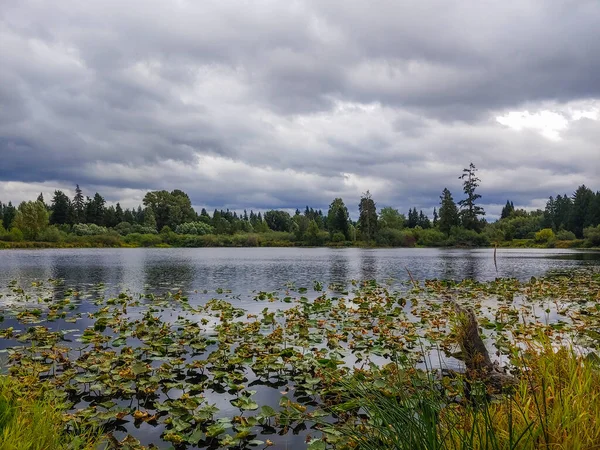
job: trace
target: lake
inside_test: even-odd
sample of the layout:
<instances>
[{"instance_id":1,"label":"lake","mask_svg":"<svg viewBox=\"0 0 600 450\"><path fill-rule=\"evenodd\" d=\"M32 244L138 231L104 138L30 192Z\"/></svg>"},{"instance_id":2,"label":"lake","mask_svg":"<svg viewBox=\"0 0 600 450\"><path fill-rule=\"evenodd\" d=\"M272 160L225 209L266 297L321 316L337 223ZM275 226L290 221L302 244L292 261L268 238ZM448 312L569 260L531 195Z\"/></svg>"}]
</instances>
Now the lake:
<instances>
[{"instance_id":1,"label":"lake","mask_svg":"<svg viewBox=\"0 0 600 450\"><path fill-rule=\"evenodd\" d=\"M83 330L95 330L102 335L104 329L93 316L102 305L119 311L119 302L108 303L110 297L126 291L128 307L116 316L123 327L128 327L151 309L167 324L179 323L179 330L193 330L186 338L197 335L192 325L203 319L202 333L216 340L214 325L223 321L224 313L198 316L176 302L174 296L179 290L187 297L192 308L205 304L215 298L231 303L232 311L240 307L250 320L250 314L273 320L270 312L278 314L277 323L284 321L282 311L306 303L285 302L285 296L301 292L312 302L320 293L315 282L323 283L324 288L350 284L352 280L377 280L386 284L409 287L409 271L416 280L447 279L461 280L467 278L486 281L502 277L524 281L554 272L600 265L600 252L550 249L498 249L495 266L493 249L371 249L287 248L204 248L200 249L87 249L9 250L0 252L0 312L4 328L12 327L24 334L29 325L24 325L14 316L25 309L39 309L35 316L20 316L27 324L41 323L51 331L64 331L70 345L80 346ZM283 390L296 385L299 376L285 372L267 382L254 375L259 366L253 366L253 372L241 366L236 369L253 393L252 398L259 405L278 406ZM204 382L203 398L207 404L216 405L215 417L227 418L240 414L239 406L232 404L237 394L229 389L234 381L216 383L217 373L231 370L219 369L213 374L209 371L210 379ZM313 431L300 424L290 433L262 432L260 436L271 439L278 448L306 448L305 440ZM164 426L134 425L131 419L116 428L118 438L130 432L144 443L166 444L160 440ZM400 314L424 324L415 313L428 317L430 307L436 307L440 301L433 298L433 303L423 303L416 311L409 301ZM238 331L237 341L250 345L257 339L267 346L260 336L273 331L276 321L252 335ZM187 354L185 361L204 360L220 348L215 341L197 355ZM84 390L76 402L76 408L84 408L101 399ZM112 341L112 347L118 348L125 344L139 346L141 342L128 337L117 345L118 332L105 331ZM58 312L65 311L67 315L48 318L52 310L43 308L43 303L59 305L63 298L70 299ZM0 339L0 350L29 344L27 340ZM314 348L327 351L326 339L310 332ZM334 306L332 315L326 317L332 327L345 327L334 318L341 311ZM541 319L554 322L565 319L553 311ZM353 350L344 355L345 363L352 365L357 360ZM169 293L168 299L155 304L153 294ZM188 388L198 382L196 378L187 379L181 372L180 377ZM115 399L118 407L132 407L128 399ZM180 355L176 354L158 358L173 363ZM278 301L270 302L268 294L277 290ZM257 302L258 291L264 291L268 296ZM229 337L222 333L218 337L223 345ZM377 362L390 360L373 356L368 360ZM322 313L315 309L313 318L323 319ZM186 314L193 322L181 322L181 316ZM167 401L164 394L155 399L158 403ZM154 413L154 404L141 405ZM153 296L139 299L138 292ZM377 348L369 343L365 353ZM153 339L147 338L146 346L151 345ZM138 359L148 355L135 353ZM542 312L547 306L535 307ZM0 354L0 367L5 354ZM515 309L521 305L515 300ZM443 359L444 366L451 361ZM293 332L293 322L288 331Z\"/></svg>"},{"instance_id":2,"label":"lake","mask_svg":"<svg viewBox=\"0 0 600 450\"><path fill-rule=\"evenodd\" d=\"M504 277L526 280L533 276L538 277L552 271L595 265L600 265L600 252L551 249L498 249L497 254L497 272L494 266L493 249L383 249L277 248L209 248L187 249L82 249L8 250L0 252L0 287L5 287L12 279L18 279L20 284L26 285L35 280L64 279L66 285L76 287L104 283L112 292L126 289L138 293L146 289L181 289L186 292L225 288L243 295L255 290L271 290L282 288L286 283L293 282L298 286L311 286L314 281L345 284L351 280L409 280L407 268L415 279L450 279L459 280L467 278L483 281Z\"/></svg>"}]
</instances>

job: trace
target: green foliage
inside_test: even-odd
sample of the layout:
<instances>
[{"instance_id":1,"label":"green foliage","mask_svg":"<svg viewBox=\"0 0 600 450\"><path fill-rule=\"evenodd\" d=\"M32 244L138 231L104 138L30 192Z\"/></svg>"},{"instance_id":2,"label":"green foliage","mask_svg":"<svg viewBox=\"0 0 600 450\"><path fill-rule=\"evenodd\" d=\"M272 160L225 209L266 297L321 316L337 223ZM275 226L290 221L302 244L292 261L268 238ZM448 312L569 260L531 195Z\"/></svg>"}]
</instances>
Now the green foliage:
<instances>
[{"instance_id":1,"label":"green foliage","mask_svg":"<svg viewBox=\"0 0 600 450\"><path fill-rule=\"evenodd\" d=\"M132 233L125 236L124 241L128 244L143 247L150 247L158 245L162 243L162 238L154 232L156 234L148 234Z\"/></svg>"},{"instance_id":2,"label":"green foliage","mask_svg":"<svg viewBox=\"0 0 600 450\"><path fill-rule=\"evenodd\" d=\"M439 215L438 226L441 231L449 235L452 228L458 226L460 222L458 208L449 190L445 188L440 198L441 200L441 205L439 211Z\"/></svg>"},{"instance_id":3,"label":"green foliage","mask_svg":"<svg viewBox=\"0 0 600 450\"><path fill-rule=\"evenodd\" d=\"M556 234L556 238L560 241L573 241L578 238L577 237L572 231L562 230L561 230Z\"/></svg>"},{"instance_id":4,"label":"green foliage","mask_svg":"<svg viewBox=\"0 0 600 450\"><path fill-rule=\"evenodd\" d=\"M348 211L342 199L337 197L330 205L327 217L327 227L332 236L337 232L342 233L346 239L349 239L349 232L350 220Z\"/></svg>"},{"instance_id":5,"label":"green foliage","mask_svg":"<svg viewBox=\"0 0 600 450\"><path fill-rule=\"evenodd\" d=\"M449 246L466 247L474 247L489 246L490 242L488 237L484 234L477 233L476 231L467 229L462 227L453 227L448 238L447 243Z\"/></svg>"},{"instance_id":6,"label":"green foliage","mask_svg":"<svg viewBox=\"0 0 600 450\"><path fill-rule=\"evenodd\" d=\"M0 241L15 242L20 242L24 240L24 236L21 230L17 228L13 227L10 231L4 229L4 228L0 229Z\"/></svg>"},{"instance_id":7,"label":"green foliage","mask_svg":"<svg viewBox=\"0 0 600 450\"><path fill-rule=\"evenodd\" d=\"M73 233L79 236L88 236L104 234L108 234L108 229L104 227L91 223L89 224L75 224L72 229Z\"/></svg>"},{"instance_id":8,"label":"green foliage","mask_svg":"<svg viewBox=\"0 0 600 450\"><path fill-rule=\"evenodd\" d=\"M25 239L36 240L39 234L48 227L49 221L49 214L44 204L38 201L33 202L22 202L19 206L17 213L14 220L14 226L22 231Z\"/></svg>"},{"instance_id":9,"label":"green foliage","mask_svg":"<svg viewBox=\"0 0 600 450\"><path fill-rule=\"evenodd\" d=\"M287 232L292 231L292 226L293 224L292 219L289 213L285 211L277 210L271 210L264 213L264 220L267 224L269 228L274 231L278 231Z\"/></svg>"},{"instance_id":10,"label":"green foliage","mask_svg":"<svg viewBox=\"0 0 600 450\"><path fill-rule=\"evenodd\" d=\"M196 220L196 214L192 207L191 201L188 195L182 191L177 189L170 192L165 190L148 192L143 199L143 203L146 209L151 209L155 218L155 224L145 223L145 225L160 230L166 225L174 229L179 225L186 222L190 222Z\"/></svg>"},{"instance_id":11,"label":"green foliage","mask_svg":"<svg viewBox=\"0 0 600 450\"><path fill-rule=\"evenodd\" d=\"M538 243L548 243L553 242L556 238L555 234L551 228L545 228L536 233L535 234L534 240Z\"/></svg>"},{"instance_id":12,"label":"green foliage","mask_svg":"<svg viewBox=\"0 0 600 450\"><path fill-rule=\"evenodd\" d=\"M401 230L389 228L383 228L378 231L376 236L376 240L377 244L382 246L399 247L414 247L416 244L416 239L414 235L411 231L407 230Z\"/></svg>"},{"instance_id":13,"label":"green foliage","mask_svg":"<svg viewBox=\"0 0 600 450\"><path fill-rule=\"evenodd\" d=\"M397 210L391 207L385 207L380 210L379 217L379 226L382 228L388 228L398 230L400 230L404 228L406 221L406 217Z\"/></svg>"},{"instance_id":14,"label":"green foliage","mask_svg":"<svg viewBox=\"0 0 600 450\"><path fill-rule=\"evenodd\" d=\"M367 191L360 200L359 207L359 227L362 239L368 241L372 240L376 233L378 225L378 219L376 205L369 191ZM347 236L350 239L349 233Z\"/></svg>"},{"instance_id":15,"label":"green foliage","mask_svg":"<svg viewBox=\"0 0 600 450\"><path fill-rule=\"evenodd\" d=\"M346 238L344 234L340 232L336 232L332 234L332 239L331 237L332 242L337 243L343 242L346 241Z\"/></svg>"},{"instance_id":16,"label":"green foliage","mask_svg":"<svg viewBox=\"0 0 600 450\"><path fill-rule=\"evenodd\" d=\"M65 430L61 406L57 402L45 397L43 392L34 389L30 386L4 375L0 375L0 449L5 450L99 450L107 447L101 444L99 432L93 429L89 430L69 431Z\"/></svg>"},{"instance_id":17,"label":"green foliage","mask_svg":"<svg viewBox=\"0 0 600 450\"><path fill-rule=\"evenodd\" d=\"M446 234L436 229L421 229L416 231L417 243L419 246L430 247L436 247L445 246L447 242L447 238Z\"/></svg>"},{"instance_id":18,"label":"green foliage","mask_svg":"<svg viewBox=\"0 0 600 450\"><path fill-rule=\"evenodd\" d=\"M468 168L463 169L463 174L458 178L463 180L463 190L466 196L466 198L458 202L458 204L461 208L461 213L460 213L462 225L466 228L471 230L480 231L483 229L483 224L478 217L485 215L484 209L480 206L476 204L477 200L481 198L481 196L475 192L481 180L476 175L477 168L471 162Z\"/></svg>"},{"instance_id":19,"label":"green foliage","mask_svg":"<svg viewBox=\"0 0 600 450\"><path fill-rule=\"evenodd\" d=\"M51 242L55 243L63 241L66 237L66 233L60 231L57 226L51 226L40 232L37 240L44 242Z\"/></svg>"},{"instance_id":20,"label":"green foliage","mask_svg":"<svg viewBox=\"0 0 600 450\"><path fill-rule=\"evenodd\" d=\"M586 240L587 245L591 247L600 247L600 224L596 227L589 227L584 229L584 236Z\"/></svg>"},{"instance_id":21,"label":"green foliage","mask_svg":"<svg viewBox=\"0 0 600 450\"><path fill-rule=\"evenodd\" d=\"M177 226L175 231L177 234L200 235L213 234L215 229L211 226L203 222L188 222Z\"/></svg>"},{"instance_id":22,"label":"green foliage","mask_svg":"<svg viewBox=\"0 0 600 450\"><path fill-rule=\"evenodd\" d=\"M54 192L54 196L52 201L51 210L50 223L59 225L72 223L73 214L72 207L70 200L62 191L58 190Z\"/></svg>"}]
</instances>

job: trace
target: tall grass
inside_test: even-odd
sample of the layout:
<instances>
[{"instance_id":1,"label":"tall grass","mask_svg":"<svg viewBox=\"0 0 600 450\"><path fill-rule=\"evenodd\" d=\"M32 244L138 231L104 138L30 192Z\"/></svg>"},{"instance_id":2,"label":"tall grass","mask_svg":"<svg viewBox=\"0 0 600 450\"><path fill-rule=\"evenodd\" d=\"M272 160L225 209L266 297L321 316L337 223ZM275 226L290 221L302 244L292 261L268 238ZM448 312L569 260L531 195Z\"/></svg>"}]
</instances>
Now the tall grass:
<instances>
[{"instance_id":1,"label":"tall grass","mask_svg":"<svg viewBox=\"0 0 600 450\"><path fill-rule=\"evenodd\" d=\"M98 432L93 430L78 430L70 432L65 432L61 409L57 404L44 398L39 390L33 390L6 376L0 376L0 450L95 450L100 448L100 436Z\"/></svg>"},{"instance_id":2,"label":"tall grass","mask_svg":"<svg viewBox=\"0 0 600 450\"><path fill-rule=\"evenodd\" d=\"M406 370L387 371L377 384L363 382L355 378L344 387L355 406L359 406L364 414L362 420L348 422L342 429L343 439L338 447L371 450L425 449L430 450L489 450L522 449L585 450L600 449L600 369L596 363L580 357L571 350L564 348L554 351L548 343L522 354L518 363L518 381L513 392L491 398L483 382L471 387L471 395L468 402L461 387L463 383L456 380L438 380L426 375L419 377L397 376Z\"/></svg>"}]
</instances>

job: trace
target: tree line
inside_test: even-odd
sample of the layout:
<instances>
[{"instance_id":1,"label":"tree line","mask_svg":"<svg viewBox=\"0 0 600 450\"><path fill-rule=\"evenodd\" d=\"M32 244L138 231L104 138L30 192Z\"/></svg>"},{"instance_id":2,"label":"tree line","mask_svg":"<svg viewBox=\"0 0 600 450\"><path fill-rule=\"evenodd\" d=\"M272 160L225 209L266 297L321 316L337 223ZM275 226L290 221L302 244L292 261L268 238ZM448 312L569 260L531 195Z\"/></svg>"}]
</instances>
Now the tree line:
<instances>
[{"instance_id":1,"label":"tree line","mask_svg":"<svg viewBox=\"0 0 600 450\"><path fill-rule=\"evenodd\" d=\"M462 180L463 198L455 201L449 189L445 188L441 192L439 208L434 208L432 219L415 207L410 208L406 216L393 207L385 207L378 211L376 203L369 191L363 194L358 204L359 220L353 221L343 200L336 197L329 206L327 213L308 206L291 214L283 210L269 210L265 212L241 212L215 209L211 214L204 208L198 213L193 207L189 196L181 190L148 192L138 208L123 209L119 203L109 206L102 195L85 196L78 184L73 199L58 189L48 204L41 193L35 201L22 202L18 207L0 202L0 241L40 241L57 242L69 235L82 236L112 235L116 236L145 235L161 235L165 243L187 245L204 242L190 238L195 236L279 233L282 240L309 245L320 245L331 243L361 242L386 246L398 246L487 245L491 242L503 242L515 239L532 239L549 243L558 239L572 241L595 236L596 230L600 233L600 192L595 193L585 186L580 186L572 196L562 195L550 197L544 211L529 212L516 208L508 200L502 211L500 220L489 224L485 219L485 209L480 205L481 196L478 191L481 181L477 175L477 168L471 163L458 178ZM157 243L157 238L147 241ZM185 240L177 236L189 236Z\"/></svg>"}]
</instances>

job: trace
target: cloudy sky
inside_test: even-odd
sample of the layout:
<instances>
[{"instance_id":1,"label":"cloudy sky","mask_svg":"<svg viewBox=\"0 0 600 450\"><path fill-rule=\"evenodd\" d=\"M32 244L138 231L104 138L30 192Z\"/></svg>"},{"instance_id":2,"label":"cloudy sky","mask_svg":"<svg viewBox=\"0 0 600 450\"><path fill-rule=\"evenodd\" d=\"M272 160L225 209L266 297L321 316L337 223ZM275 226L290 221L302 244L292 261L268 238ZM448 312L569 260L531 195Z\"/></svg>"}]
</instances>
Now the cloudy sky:
<instances>
[{"instance_id":1,"label":"cloudy sky","mask_svg":"<svg viewBox=\"0 0 600 450\"><path fill-rule=\"evenodd\" d=\"M431 212L445 186L461 199L460 171L472 161L478 167L484 204L493 219L508 197L523 208L543 207L546 196L573 192L581 183L600 190L600 2L596 0L528 0L475 2L463 0L339 0L274 0L268 1L188 0L0 0L0 200L17 202L61 189L71 194L77 182L89 196L98 191L110 201L136 207L147 190L179 188L189 193L195 206L259 209L312 206L324 208L339 195L354 212L361 193L369 189L379 206L393 206L405 213L412 205Z\"/></svg>"}]
</instances>

